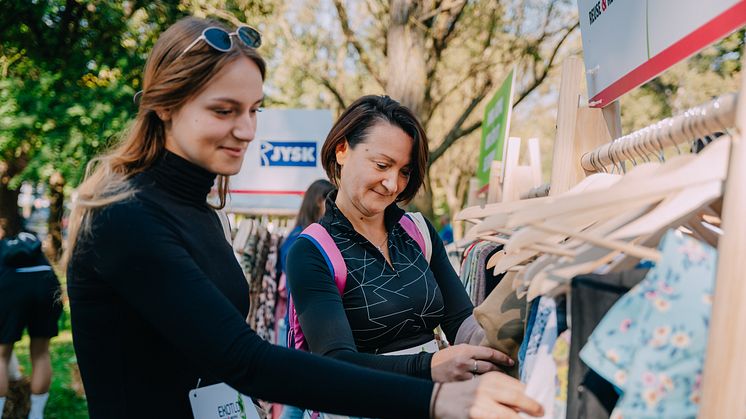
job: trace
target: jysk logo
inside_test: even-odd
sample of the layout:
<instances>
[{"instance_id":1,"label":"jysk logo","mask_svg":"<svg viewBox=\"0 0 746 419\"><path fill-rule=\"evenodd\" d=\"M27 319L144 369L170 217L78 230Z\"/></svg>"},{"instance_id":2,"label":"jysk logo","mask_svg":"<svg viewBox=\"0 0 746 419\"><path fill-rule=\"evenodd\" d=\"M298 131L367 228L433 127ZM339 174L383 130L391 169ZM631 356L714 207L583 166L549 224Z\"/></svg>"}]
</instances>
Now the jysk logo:
<instances>
[{"instance_id":1,"label":"jysk logo","mask_svg":"<svg viewBox=\"0 0 746 419\"><path fill-rule=\"evenodd\" d=\"M614 0L600 0L595 3L589 10L588 15L591 26L601 15L607 11L607 8L611 6Z\"/></svg>"},{"instance_id":2,"label":"jysk logo","mask_svg":"<svg viewBox=\"0 0 746 419\"><path fill-rule=\"evenodd\" d=\"M261 166L296 166L315 167L317 159L317 142L287 142L261 141L260 147Z\"/></svg>"}]
</instances>

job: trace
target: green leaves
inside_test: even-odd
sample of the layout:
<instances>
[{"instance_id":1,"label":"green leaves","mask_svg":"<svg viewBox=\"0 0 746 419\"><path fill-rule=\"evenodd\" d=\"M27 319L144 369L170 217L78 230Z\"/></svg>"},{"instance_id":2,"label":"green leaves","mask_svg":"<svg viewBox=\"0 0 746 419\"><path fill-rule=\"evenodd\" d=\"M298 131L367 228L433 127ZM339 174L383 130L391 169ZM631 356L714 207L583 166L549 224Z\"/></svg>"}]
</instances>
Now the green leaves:
<instances>
[{"instance_id":1,"label":"green leaves","mask_svg":"<svg viewBox=\"0 0 746 419\"><path fill-rule=\"evenodd\" d=\"M11 163L12 187L24 180L45 181L54 171L59 171L68 182L74 185L81 179L86 163L110 143L109 138L124 128L136 111L131 99L139 85L146 55L160 32L181 16L178 1L159 2L155 4L133 1L116 2L47 0L34 2L13 2L0 18L0 39L4 40L0 48L0 160Z\"/></svg>"}]
</instances>

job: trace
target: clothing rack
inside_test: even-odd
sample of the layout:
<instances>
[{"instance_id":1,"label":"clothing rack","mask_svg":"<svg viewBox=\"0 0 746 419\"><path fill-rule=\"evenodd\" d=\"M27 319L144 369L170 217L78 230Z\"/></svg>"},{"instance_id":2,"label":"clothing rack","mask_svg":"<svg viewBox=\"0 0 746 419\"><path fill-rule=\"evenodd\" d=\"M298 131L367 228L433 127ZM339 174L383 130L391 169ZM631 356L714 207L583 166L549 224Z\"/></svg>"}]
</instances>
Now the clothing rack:
<instances>
[{"instance_id":1,"label":"clothing rack","mask_svg":"<svg viewBox=\"0 0 746 419\"><path fill-rule=\"evenodd\" d=\"M737 93L731 93L719 97L704 105L693 108L680 115L668 118L615 140L583 155L581 159L581 166L587 173L598 172L606 172L609 165L616 166L626 160L639 158L644 161L650 159L646 156L662 152L663 148L672 146L678 149L679 145L688 143L696 138L708 136L719 131L724 131L734 126L736 111Z\"/></svg>"},{"instance_id":2,"label":"clothing rack","mask_svg":"<svg viewBox=\"0 0 746 419\"><path fill-rule=\"evenodd\" d=\"M743 215L746 204L746 148L740 135L746 132L746 78L742 78L740 92L723 95L705 104L627 135L621 136L620 105L616 102L601 110L582 105L581 83L583 79L583 66L578 58L569 58L563 64L550 191L550 195L561 194L582 182L589 174L601 172L626 171L625 162L648 162L654 159L665 160L663 148L674 148L681 154L690 152L687 146L696 139L722 133L731 135L729 161L722 195L721 228L725 233L717 239L718 253L715 289L709 327L703 374L702 393L698 416L702 418L746 418L746 401L742 391L746 386L746 354L743 349L746 343L746 283L741 277L746 270L746 219ZM534 200L495 203L481 207L466 208L456 219L479 220L496 212L506 214L530 207L545 198ZM515 257L500 265L501 269L515 262ZM512 230L503 233L512 236ZM690 173L693 178L699 173Z\"/></svg>"},{"instance_id":3,"label":"clothing rack","mask_svg":"<svg viewBox=\"0 0 746 419\"><path fill-rule=\"evenodd\" d=\"M572 161L580 163L580 168L587 173L605 171L608 165L624 167L622 161L643 158L653 150L661 150L666 143L676 147L697 138L734 127L722 214L723 236L719 239L717 275L703 379L703 397L699 412L699 418L742 418L746 412L743 391L746 386L746 351L746 306L746 283L741 274L746 271L746 218L742 215L746 205L746 146L740 136L746 127L746 78L742 78L741 92L722 96L704 105L612 141L602 141L610 135L598 130L600 114L587 107L577 106L578 95L579 61L568 60L563 67L563 79L560 95L560 108L558 112L558 130L554 164L552 183L552 193L564 191L580 174L576 167L563 165L562 157L574 156ZM595 142L603 145L590 147Z\"/></svg>"}]
</instances>

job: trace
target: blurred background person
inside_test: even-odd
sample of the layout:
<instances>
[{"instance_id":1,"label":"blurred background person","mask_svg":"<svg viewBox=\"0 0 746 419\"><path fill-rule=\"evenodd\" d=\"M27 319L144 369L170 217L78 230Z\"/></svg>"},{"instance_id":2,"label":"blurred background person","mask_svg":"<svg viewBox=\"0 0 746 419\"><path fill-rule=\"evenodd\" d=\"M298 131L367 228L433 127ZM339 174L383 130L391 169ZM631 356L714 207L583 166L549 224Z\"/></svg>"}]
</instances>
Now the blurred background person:
<instances>
[{"instance_id":1,"label":"blurred background person","mask_svg":"<svg viewBox=\"0 0 746 419\"><path fill-rule=\"evenodd\" d=\"M277 306L278 313L276 318L284 318L284 321L278 331L278 343L286 342L288 320L288 302L289 292L286 277L286 265L287 255L291 247L304 229L309 225L320 220L324 213L326 196L335 189L332 183L323 179L319 179L311 184L305 192L300 209L297 215L295 225L282 244L279 251L278 268L281 273L279 285L280 302ZM291 406L284 406L282 410L281 419L299 419L303 417L304 410Z\"/></svg>"},{"instance_id":2,"label":"blurred background person","mask_svg":"<svg viewBox=\"0 0 746 419\"><path fill-rule=\"evenodd\" d=\"M10 370L9 366L14 344L19 341L26 329L30 338L30 352L32 369L31 382L31 408L28 418L33 419L43 418L43 414L49 395L52 373L49 345L50 339L58 334L58 323L62 310L60 284L52 268L42 252L40 240L31 233L24 232L15 237L0 240L0 413L4 405L8 389Z\"/></svg>"}]
</instances>

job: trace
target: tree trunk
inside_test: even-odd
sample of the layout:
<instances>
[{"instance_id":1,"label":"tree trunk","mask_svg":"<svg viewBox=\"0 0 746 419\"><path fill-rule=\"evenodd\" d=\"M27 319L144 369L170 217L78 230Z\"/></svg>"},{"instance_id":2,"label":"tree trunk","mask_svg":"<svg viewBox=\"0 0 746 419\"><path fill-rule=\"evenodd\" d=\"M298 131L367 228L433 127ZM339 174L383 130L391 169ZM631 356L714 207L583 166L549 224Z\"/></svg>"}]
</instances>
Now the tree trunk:
<instances>
[{"instance_id":1,"label":"tree trunk","mask_svg":"<svg viewBox=\"0 0 746 419\"><path fill-rule=\"evenodd\" d=\"M422 186L411 203L412 206L424 216L433 223L435 224L433 206L433 199L430 175L428 170Z\"/></svg>"},{"instance_id":2,"label":"tree trunk","mask_svg":"<svg viewBox=\"0 0 746 419\"><path fill-rule=\"evenodd\" d=\"M7 163L0 161L0 238L4 236L8 237L17 235L21 231L22 221L18 208L18 201L19 191L8 188L10 181L16 173Z\"/></svg>"},{"instance_id":3,"label":"tree trunk","mask_svg":"<svg viewBox=\"0 0 746 419\"><path fill-rule=\"evenodd\" d=\"M408 108L422 120L423 103L425 96L426 74L425 45L425 34L422 28L411 23L410 18L418 15L417 11L419 2L414 0L392 0L390 6L390 25L387 35L387 61L388 67L386 93Z\"/></svg>"},{"instance_id":4,"label":"tree trunk","mask_svg":"<svg viewBox=\"0 0 746 419\"><path fill-rule=\"evenodd\" d=\"M48 221L47 253L53 263L59 262L62 252L62 219L64 211L64 190L65 180L59 172L55 172L50 178L49 183L49 191L50 209Z\"/></svg>"},{"instance_id":5,"label":"tree trunk","mask_svg":"<svg viewBox=\"0 0 746 419\"><path fill-rule=\"evenodd\" d=\"M388 63L386 94L397 100L403 105L407 107L422 121L424 106L426 78L425 35L421 27L411 24L410 19L417 14L419 1L411 0L392 0L390 4L390 24L387 36L387 65ZM424 181L423 186L412 202L413 206L431 221L433 216L433 200L431 184L429 174Z\"/></svg>"}]
</instances>

